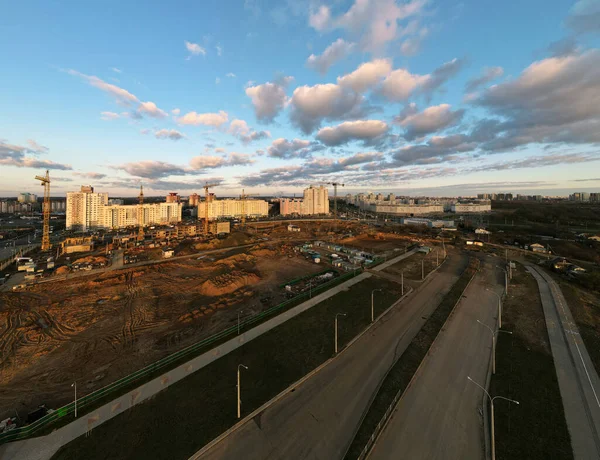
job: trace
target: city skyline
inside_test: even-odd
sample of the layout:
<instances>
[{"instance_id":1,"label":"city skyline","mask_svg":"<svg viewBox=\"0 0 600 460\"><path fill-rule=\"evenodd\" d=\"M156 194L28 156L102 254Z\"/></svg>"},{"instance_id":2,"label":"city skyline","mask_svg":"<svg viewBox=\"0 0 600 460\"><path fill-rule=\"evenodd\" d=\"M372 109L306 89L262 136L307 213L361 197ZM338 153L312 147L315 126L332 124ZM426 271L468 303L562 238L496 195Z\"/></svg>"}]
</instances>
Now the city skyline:
<instances>
[{"instance_id":1,"label":"city skyline","mask_svg":"<svg viewBox=\"0 0 600 460\"><path fill-rule=\"evenodd\" d=\"M214 191L221 196L235 196L243 190L264 195L299 194L305 187L335 181L347 184L338 194L378 191L412 195L453 196L497 192L552 195L599 191L600 75L599 24L588 19L600 13L598 2L583 0L549 5L540 1L504 4L492 12L476 1L451 4L421 0L410 1L276 2L248 0L186 6L186 12L158 3L142 11L134 2L80 5L12 4L3 8L0 30L16 39L0 44L7 66L1 76L0 105L0 196L7 197L26 192L42 195L34 176L50 168L52 197L63 196L88 183L114 196L136 196L142 183L149 196L200 193L205 182L220 184Z\"/></svg>"}]
</instances>

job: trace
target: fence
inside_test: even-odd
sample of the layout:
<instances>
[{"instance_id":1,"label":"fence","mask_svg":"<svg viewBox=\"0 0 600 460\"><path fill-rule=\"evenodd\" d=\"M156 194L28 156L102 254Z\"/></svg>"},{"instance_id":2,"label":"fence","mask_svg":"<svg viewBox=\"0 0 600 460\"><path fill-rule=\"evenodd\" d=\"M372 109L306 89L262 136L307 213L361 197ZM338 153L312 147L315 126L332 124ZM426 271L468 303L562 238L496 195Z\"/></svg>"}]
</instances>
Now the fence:
<instances>
[{"instance_id":1,"label":"fence","mask_svg":"<svg viewBox=\"0 0 600 460\"><path fill-rule=\"evenodd\" d=\"M34 244L26 247L25 248L21 247L20 249L16 250L15 254L4 260L0 262L0 271L4 269L14 263L17 258L23 256L27 254L40 245L38 244Z\"/></svg>"},{"instance_id":2,"label":"fence","mask_svg":"<svg viewBox=\"0 0 600 460\"><path fill-rule=\"evenodd\" d=\"M120 396L119 391L135 383L142 383L147 380L157 372L185 358L191 359L210 345L214 345L228 336L236 336L239 328L236 324L151 364L85 396L77 400L77 408L80 415L85 414L83 410L87 408L91 410L94 403L109 396L114 398ZM288 307L292 306L309 297L340 283L361 273L360 269L353 272L349 272L328 282L313 288L311 293L305 292L240 322L240 330L256 324ZM44 428L70 414L74 413L75 403L71 402L48 414L29 425L11 430L0 434L0 444L27 438Z\"/></svg>"}]
</instances>

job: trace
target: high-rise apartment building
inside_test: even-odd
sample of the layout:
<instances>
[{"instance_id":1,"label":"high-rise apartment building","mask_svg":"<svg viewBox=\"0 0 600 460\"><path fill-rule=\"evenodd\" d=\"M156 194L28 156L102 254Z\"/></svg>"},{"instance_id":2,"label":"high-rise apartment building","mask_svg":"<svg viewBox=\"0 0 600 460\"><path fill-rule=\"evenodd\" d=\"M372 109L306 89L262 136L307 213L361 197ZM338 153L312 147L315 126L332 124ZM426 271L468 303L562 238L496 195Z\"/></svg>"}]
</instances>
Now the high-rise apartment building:
<instances>
[{"instance_id":1,"label":"high-rise apartment building","mask_svg":"<svg viewBox=\"0 0 600 460\"><path fill-rule=\"evenodd\" d=\"M298 215L302 215L306 214L305 210L304 201L301 199L289 199L285 198L280 200L280 214L284 216L289 215L297 214Z\"/></svg>"},{"instance_id":2,"label":"high-rise apartment building","mask_svg":"<svg viewBox=\"0 0 600 460\"><path fill-rule=\"evenodd\" d=\"M329 214L329 207L328 190L325 186L314 187L312 186L304 190L304 203L305 213L310 215L319 214Z\"/></svg>"},{"instance_id":3,"label":"high-rise apartment building","mask_svg":"<svg viewBox=\"0 0 600 460\"><path fill-rule=\"evenodd\" d=\"M82 186L80 192L67 192L66 209L66 229L72 229L77 228L85 231L91 228L101 227L102 216L102 207L108 204L108 193L94 193L93 187L89 186Z\"/></svg>"},{"instance_id":4,"label":"high-rise apartment building","mask_svg":"<svg viewBox=\"0 0 600 460\"><path fill-rule=\"evenodd\" d=\"M198 206L199 201L200 203L200 198L198 194L196 193L195 193L189 196L188 206Z\"/></svg>"},{"instance_id":5,"label":"high-rise apartment building","mask_svg":"<svg viewBox=\"0 0 600 460\"><path fill-rule=\"evenodd\" d=\"M225 217L230 218L240 217L244 214L248 217L264 217L268 216L268 205L267 201L261 200L245 200L245 204L242 200L232 199L228 199L218 200L213 198L208 201L208 219L212 220ZM206 202L203 201L198 204L198 214L199 218L204 218Z\"/></svg>"},{"instance_id":6,"label":"high-rise apartment building","mask_svg":"<svg viewBox=\"0 0 600 460\"><path fill-rule=\"evenodd\" d=\"M18 203L37 203L37 195L30 193L20 193L17 199Z\"/></svg>"},{"instance_id":7,"label":"high-rise apartment building","mask_svg":"<svg viewBox=\"0 0 600 460\"><path fill-rule=\"evenodd\" d=\"M180 198L178 194L174 192L170 193L166 197L166 202L169 203L176 203L180 201Z\"/></svg>"}]
</instances>

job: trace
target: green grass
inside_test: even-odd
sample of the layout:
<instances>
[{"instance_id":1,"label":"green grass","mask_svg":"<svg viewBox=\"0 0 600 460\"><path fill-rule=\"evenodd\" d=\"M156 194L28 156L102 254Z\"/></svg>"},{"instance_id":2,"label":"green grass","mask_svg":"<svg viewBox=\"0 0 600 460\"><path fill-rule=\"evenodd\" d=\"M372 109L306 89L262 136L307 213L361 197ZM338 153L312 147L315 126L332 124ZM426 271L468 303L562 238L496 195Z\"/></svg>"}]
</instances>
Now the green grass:
<instances>
[{"instance_id":1,"label":"green grass","mask_svg":"<svg viewBox=\"0 0 600 460\"><path fill-rule=\"evenodd\" d=\"M497 373L491 379L490 393L518 400L521 404L517 406L497 399L495 406L496 454L498 460L519 459L573 459L572 451L559 388L537 284L534 278L519 265L512 280L508 298L503 305L503 328L514 333L511 335L499 334L497 353Z\"/></svg>"},{"instance_id":2,"label":"green grass","mask_svg":"<svg viewBox=\"0 0 600 460\"><path fill-rule=\"evenodd\" d=\"M475 272L473 258L470 265L461 275L449 291L401 356L391 369L385 378L366 415L346 455L346 460L357 459L375 430L377 425L383 418L386 411L399 392L404 392L430 347L437 336L453 308L460 298L467 284Z\"/></svg>"},{"instance_id":3,"label":"green grass","mask_svg":"<svg viewBox=\"0 0 600 460\"><path fill-rule=\"evenodd\" d=\"M137 458L170 459L187 458L236 422L236 368L241 362L250 368L243 371L242 398L244 402L243 416L251 412L331 357L334 351L333 324L336 312L345 312L347 316L339 319L339 345L346 344L370 323L370 299L372 288L384 289L376 295L375 314L380 313L400 297L400 285L373 276L332 297L203 368L144 403L139 405L95 428L89 437L80 437L65 446L55 455L54 459L122 459Z\"/></svg>"}]
</instances>

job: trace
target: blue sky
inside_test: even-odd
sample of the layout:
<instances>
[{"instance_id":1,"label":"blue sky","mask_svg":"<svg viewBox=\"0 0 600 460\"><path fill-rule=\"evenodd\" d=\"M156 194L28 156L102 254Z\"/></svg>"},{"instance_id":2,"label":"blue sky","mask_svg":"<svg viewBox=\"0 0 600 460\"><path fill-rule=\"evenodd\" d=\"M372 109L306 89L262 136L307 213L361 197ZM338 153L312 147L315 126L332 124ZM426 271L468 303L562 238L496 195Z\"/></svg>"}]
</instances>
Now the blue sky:
<instances>
[{"instance_id":1,"label":"blue sky","mask_svg":"<svg viewBox=\"0 0 600 460\"><path fill-rule=\"evenodd\" d=\"M206 181L218 182L217 195L234 195L243 189L259 194L294 193L309 185L343 181L347 191L392 191L405 194L459 195L490 191L564 193L570 190L600 191L600 40L600 4L597 0L504 2L480 1L451 2L378 0L308 1L229 0L193 2L112 2L49 1L5 2L0 5L0 58L0 197L39 189L33 177L50 167L53 196L89 183L114 196L135 194L141 182L149 194L199 192Z\"/></svg>"}]
</instances>

